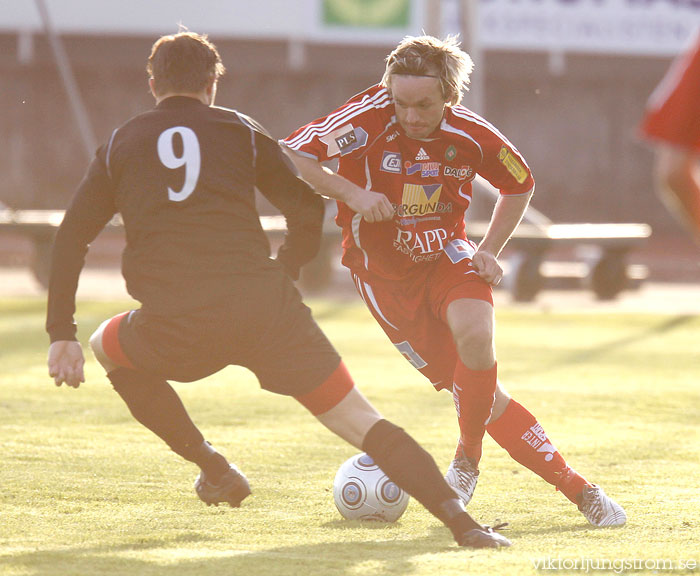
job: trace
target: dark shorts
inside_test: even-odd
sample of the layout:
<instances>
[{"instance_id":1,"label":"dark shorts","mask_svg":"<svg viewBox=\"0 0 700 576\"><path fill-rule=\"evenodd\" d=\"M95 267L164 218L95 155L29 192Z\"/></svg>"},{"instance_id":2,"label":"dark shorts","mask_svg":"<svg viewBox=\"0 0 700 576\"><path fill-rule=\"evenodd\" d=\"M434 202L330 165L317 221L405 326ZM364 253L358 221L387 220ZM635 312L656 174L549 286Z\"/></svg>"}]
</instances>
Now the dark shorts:
<instances>
[{"instance_id":1,"label":"dark shorts","mask_svg":"<svg viewBox=\"0 0 700 576\"><path fill-rule=\"evenodd\" d=\"M133 311L123 317L118 328L118 343L124 355L135 368L175 381L186 382L202 379L230 365L245 366L256 375L262 388L276 393L297 396L308 393L324 382L339 365L340 357L319 327L293 284L286 276L275 274L252 280L235 290L235 297L183 315L154 315L143 309Z\"/></svg>"}]
</instances>

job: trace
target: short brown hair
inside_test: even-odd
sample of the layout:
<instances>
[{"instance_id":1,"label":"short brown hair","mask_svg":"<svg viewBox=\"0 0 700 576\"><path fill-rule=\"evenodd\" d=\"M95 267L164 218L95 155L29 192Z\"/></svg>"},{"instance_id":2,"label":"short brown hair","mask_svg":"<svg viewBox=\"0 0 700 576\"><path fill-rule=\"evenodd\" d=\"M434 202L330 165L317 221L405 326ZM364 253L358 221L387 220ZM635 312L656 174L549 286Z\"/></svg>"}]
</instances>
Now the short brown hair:
<instances>
[{"instance_id":1,"label":"short brown hair","mask_svg":"<svg viewBox=\"0 0 700 576\"><path fill-rule=\"evenodd\" d=\"M391 76L398 75L431 76L439 79L445 102L451 105L457 104L462 100L463 91L468 89L469 77L473 69L473 63L471 57L465 52L460 49L458 39L454 36L448 36L443 40L427 35L417 37L407 36L399 44L389 55L386 59L386 67L382 82L391 92Z\"/></svg>"},{"instance_id":2,"label":"short brown hair","mask_svg":"<svg viewBox=\"0 0 700 576\"><path fill-rule=\"evenodd\" d=\"M154 82L154 89L157 94L176 93L196 93L205 88L212 78L216 80L226 72L216 47L208 39L206 35L201 35L191 32L181 32L174 35L163 36L154 43L148 60L147 71Z\"/></svg>"}]
</instances>

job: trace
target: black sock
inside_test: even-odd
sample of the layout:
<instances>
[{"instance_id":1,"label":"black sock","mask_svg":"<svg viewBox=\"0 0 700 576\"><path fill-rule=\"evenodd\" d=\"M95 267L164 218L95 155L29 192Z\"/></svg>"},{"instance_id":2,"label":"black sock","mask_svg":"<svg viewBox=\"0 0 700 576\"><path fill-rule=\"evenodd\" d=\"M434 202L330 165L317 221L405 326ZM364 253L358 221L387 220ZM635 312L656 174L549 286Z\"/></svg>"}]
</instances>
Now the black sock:
<instances>
[{"instance_id":1,"label":"black sock","mask_svg":"<svg viewBox=\"0 0 700 576\"><path fill-rule=\"evenodd\" d=\"M396 484L421 503L425 508L449 527L457 540L465 532L474 528L482 528L465 511L455 493L442 476L432 456L426 451L409 435L402 429L386 420L380 420L369 430L363 442L363 449L375 462Z\"/></svg>"},{"instance_id":2,"label":"black sock","mask_svg":"<svg viewBox=\"0 0 700 576\"><path fill-rule=\"evenodd\" d=\"M223 473L227 471L229 466L225 458L210 446L190 418L185 408L176 392L165 379L140 371L123 368L119 368L107 374L115 390L125 402L134 418L168 444L173 451L185 459L196 464L203 470L209 481L217 483Z\"/></svg>"},{"instance_id":3,"label":"black sock","mask_svg":"<svg viewBox=\"0 0 700 576\"><path fill-rule=\"evenodd\" d=\"M207 442L203 441L198 450L191 451L191 453L184 457L190 461L198 465L204 473L206 480L214 484L218 484L223 474L229 470L230 466L225 457L219 453Z\"/></svg>"}]
</instances>

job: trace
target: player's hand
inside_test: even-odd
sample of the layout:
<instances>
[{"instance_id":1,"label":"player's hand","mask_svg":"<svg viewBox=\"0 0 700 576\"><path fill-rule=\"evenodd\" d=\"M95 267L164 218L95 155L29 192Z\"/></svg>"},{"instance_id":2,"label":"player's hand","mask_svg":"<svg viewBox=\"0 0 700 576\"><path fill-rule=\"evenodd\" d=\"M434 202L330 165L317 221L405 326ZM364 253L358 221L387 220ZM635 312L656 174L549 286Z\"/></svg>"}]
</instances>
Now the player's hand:
<instances>
[{"instance_id":1,"label":"player's hand","mask_svg":"<svg viewBox=\"0 0 700 576\"><path fill-rule=\"evenodd\" d=\"M360 214L369 223L385 221L393 218L394 212L393 206L384 194L364 189L358 187L352 197L346 203L352 210Z\"/></svg>"},{"instance_id":2,"label":"player's hand","mask_svg":"<svg viewBox=\"0 0 700 576\"><path fill-rule=\"evenodd\" d=\"M56 386L60 386L64 383L71 387L78 388L80 384L85 381L84 376L84 358L82 348L79 342L75 341L55 341L50 346L48 356L48 366L49 374L54 380Z\"/></svg>"},{"instance_id":3,"label":"player's hand","mask_svg":"<svg viewBox=\"0 0 700 576\"><path fill-rule=\"evenodd\" d=\"M493 286L497 286L501 281L503 277L503 270L498 261L496 256L490 252L477 250L472 258L472 265L480 277Z\"/></svg>"}]
</instances>

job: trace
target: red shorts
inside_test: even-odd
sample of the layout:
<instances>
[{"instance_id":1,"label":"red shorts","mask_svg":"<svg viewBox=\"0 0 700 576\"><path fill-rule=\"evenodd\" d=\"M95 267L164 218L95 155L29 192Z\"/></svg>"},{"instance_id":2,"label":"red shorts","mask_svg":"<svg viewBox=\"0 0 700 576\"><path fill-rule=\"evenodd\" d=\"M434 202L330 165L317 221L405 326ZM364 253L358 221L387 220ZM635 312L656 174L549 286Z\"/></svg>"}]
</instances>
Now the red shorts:
<instances>
[{"instance_id":1,"label":"red shorts","mask_svg":"<svg viewBox=\"0 0 700 576\"><path fill-rule=\"evenodd\" d=\"M357 289L373 316L402 355L431 382L436 389L451 389L453 377L458 357L453 337L446 320L446 312L450 303L458 299L476 299L486 301L493 305L492 287L478 275L470 263L475 247L472 243L456 239L450 244L441 258L434 263L416 266L415 273L405 279L391 280L352 273Z\"/></svg>"}]
</instances>

